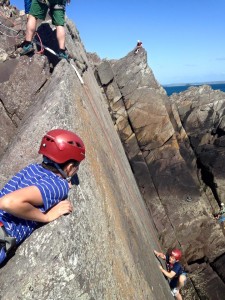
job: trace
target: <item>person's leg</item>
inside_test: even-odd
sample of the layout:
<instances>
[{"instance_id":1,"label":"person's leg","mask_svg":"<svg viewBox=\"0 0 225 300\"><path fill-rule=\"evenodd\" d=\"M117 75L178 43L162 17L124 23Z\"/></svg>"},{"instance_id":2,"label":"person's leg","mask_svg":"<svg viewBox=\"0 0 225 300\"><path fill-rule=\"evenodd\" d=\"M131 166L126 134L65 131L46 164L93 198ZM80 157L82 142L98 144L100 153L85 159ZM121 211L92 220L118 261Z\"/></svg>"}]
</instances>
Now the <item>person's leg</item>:
<instances>
[{"instance_id":1,"label":"person's leg","mask_svg":"<svg viewBox=\"0 0 225 300\"><path fill-rule=\"evenodd\" d=\"M182 300L182 297L178 289L178 293L177 291L175 298L178 300Z\"/></svg>"},{"instance_id":2,"label":"person's leg","mask_svg":"<svg viewBox=\"0 0 225 300\"><path fill-rule=\"evenodd\" d=\"M65 9L55 9L53 8L55 7L51 8L52 22L56 27L56 34L58 42L59 48L59 58L62 59L64 59L63 58L68 60L68 55L65 51L65 37L66 37L64 25L65 21Z\"/></svg>"},{"instance_id":3,"label":"person's leg","mask_svg":"<svg viewBox=\"0 0 225 300\"><path fill-rule=\"evenodd\" d=\"M65 30L64 26L56 26L56 34L59 46L59 49L65 50Z\"/></svg>"},{"instance_id":4,"label":"person's leg","mask_svg":"<svg viewBox=\"0 0 225 300\"><path fill-rule=\"evenodd\" d=\"M20 55L25 55L29 53L34 52L34 48L33 45L32 40L34 36L35 30L36 32L37 19L41 19L44 20L47 13L48 8L47 5L38 2L38 0L32 0L32 2L28 19L26 27L26 35L25 40L23 44L23 49Z\"/></svg>"},{"instance_id":5,"label":"person's leg","mask_svg":"<svg viewBox=\"0 0 225 300\"><path fill-rule=\"evenodd\" d=\"M34 34L36 30L37 20L38 19L44 20L46 16L48 8L45 4L38 2L38 0L32 0L32 4L31 5L28 19L27 23L26 32L26 41L32 41Z\"/></svg>"},{"instance_id":6,"label":"person's leg","mask_svg":"<svg viewBox=\"0 0 225 300\"><path fill-rule=\"evenodd\" d=\"M26 27L26 33L25 40L22 45L23 47L23 49L20 55L26 55L26 54L34 52L35 49L34 48L32 41L36 28L37 21L35 17L31 15L29 15Z\"/></svg>"},{"instance_id":7,"label":"person's leg","mask_svg":"<svg viewBox=\"0 0 225 300\"><path fill-rule=\"evenodd\" d=\"M177 287L175 289L175 298L178 300L182 300L182 297L180 293L180 289L184 286L185 283L187 278L185 273L184 273L180 275L179 278L177 285Z\"/></svg>"},{"instance_id":8,"label":"person's leg","mask_svg":"<svg viewBox=\"0 0 225 300\"><path fill-rule=\"evenodd\" d=\"M181 274L179 277L177 288L180 290L184 285L187 278L185 274Z\"/></svg>"},{"instance_id":9,"label":"person's leg","mask_svg":"<svg viewBox=\"0 0 225 300\"><path fill-rule=\"evenodd\" d=\"M27 41L31 42L33 38L34 34L36 30L37 20L34 16L30 15L29 15L27 23L26 32L26 38L25 36L26 41Z\"/></svg>"}]
</instances>

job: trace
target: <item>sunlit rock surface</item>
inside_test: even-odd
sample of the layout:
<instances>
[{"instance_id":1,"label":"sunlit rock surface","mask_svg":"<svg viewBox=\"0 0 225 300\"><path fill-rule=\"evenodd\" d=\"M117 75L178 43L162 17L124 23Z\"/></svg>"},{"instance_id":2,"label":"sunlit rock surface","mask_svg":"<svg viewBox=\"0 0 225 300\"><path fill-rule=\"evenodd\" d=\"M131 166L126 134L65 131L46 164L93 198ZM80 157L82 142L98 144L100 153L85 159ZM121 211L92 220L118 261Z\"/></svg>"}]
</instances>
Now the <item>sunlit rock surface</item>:
<instances>
[{"instance_id":1,"label":"sunlit rock surface","mask_svg":"<svg viewBox=\"0 0 225 300\"><path fill-rule=\"evenodd\" d=\"M224 276L224 232L212 215L223 199L224 191L223 159L224 135L224 93L212 90L207 86L191 89L186 92L168 97L165 91L159 84L147 63L147 54L144 48L135 55L133 50L120 60L101 60L97 54L86 53L76 27L69 19L66 24L67 48L74 59L76 68L84 81L83 86L71 65L64 61L58 62L57 58L46 51L43 56L37 53L32 56L20 57L18 45L24 34L26 19L13 7L1 6L0 21L10 28L23 31L18 39L0 35L0 100L1 122L0 154L1 160L0 169L1 187L16 172L29 163L41 159L37 154L41 137L48 130L59 127L75 131L83 138L87 151L87 156L79 171L80 186L71 191L70 197L75 209L73 213L39 229L18 248L15 254L0 271L0 299L113 299L173 299L168 286L158 267L159 263L153 255L153 249L166 249L173 246L181 248L184 254L183 263L189 272L187 284L182 293L184 299L222 299L225 293ZM57 51L57 41L52 23L48 20L40 25L38 31L44 44Z\"/></svg>"}]
</instances>

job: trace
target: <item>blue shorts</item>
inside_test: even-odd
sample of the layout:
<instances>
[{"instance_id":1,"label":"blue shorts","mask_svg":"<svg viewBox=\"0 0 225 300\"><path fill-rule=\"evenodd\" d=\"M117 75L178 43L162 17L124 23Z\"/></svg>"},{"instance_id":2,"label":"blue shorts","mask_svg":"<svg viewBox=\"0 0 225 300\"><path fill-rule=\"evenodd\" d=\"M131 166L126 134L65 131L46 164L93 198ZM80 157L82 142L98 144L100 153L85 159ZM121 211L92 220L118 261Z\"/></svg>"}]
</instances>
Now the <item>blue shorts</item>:
<instances>
[{"instance_id":1,"label":"blue shorts","mask_svg":"<svg viewBox=\"0 0 225 300\"><path fill-rule=\"evenodd\" d=\"M173 289L177 287L178 286L179 278L181 275L184 275L186 278L184 282L184 286L186 284L187 278L187 274L186 272L182 272L178 277L172 278L169 284L171 289Z\"/></svg>"},{"instance_id":2,"label":"blue shorts","mask_svg":"<svg viewBox=\"0 0 225 300\"><path fill-rule=\"evenodd\" d=\"M186 284L187 280L187 273L186 272L182 272L181 276L182 275L184 275L186 278L184 282L184 286Z\"/></svg>"}]
</instances>

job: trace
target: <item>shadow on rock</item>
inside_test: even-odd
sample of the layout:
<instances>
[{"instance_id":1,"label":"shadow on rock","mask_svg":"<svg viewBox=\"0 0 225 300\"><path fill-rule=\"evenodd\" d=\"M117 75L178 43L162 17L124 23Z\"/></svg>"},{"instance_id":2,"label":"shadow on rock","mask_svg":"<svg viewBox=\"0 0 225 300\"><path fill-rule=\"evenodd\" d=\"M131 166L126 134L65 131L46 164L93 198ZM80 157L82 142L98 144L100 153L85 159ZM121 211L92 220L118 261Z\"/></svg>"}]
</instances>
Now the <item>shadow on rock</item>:
<instances>
[{"instance_id":1,"label":"shadow on rock","mask_svg":"<svg viewBox=\"0 0 225 300\"><path fill-rule=\"evenodd\" d=\"M51 49L55 52L58 53L59 51L58 41L56 35L56 30L52 30L52 29L49 24L45 23L39 26L37 32L38 33L35 37L35 40L39 43L43 44L43 46L45 46ZM59 61L58 57L46 50L44 50L44 54L48 59L53 68L56 66ZM37 45L37 50L39 51L41 50L41 46Z\"/></svg>"}]
</instances>

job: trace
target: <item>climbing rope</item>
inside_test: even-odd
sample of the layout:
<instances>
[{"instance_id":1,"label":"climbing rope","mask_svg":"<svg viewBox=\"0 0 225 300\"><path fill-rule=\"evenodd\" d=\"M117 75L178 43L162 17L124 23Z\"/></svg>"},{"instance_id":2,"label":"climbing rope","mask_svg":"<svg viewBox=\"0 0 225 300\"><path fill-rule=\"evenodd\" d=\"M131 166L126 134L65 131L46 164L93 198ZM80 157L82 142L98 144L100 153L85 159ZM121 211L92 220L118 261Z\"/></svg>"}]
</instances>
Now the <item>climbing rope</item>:
<instances>
[{"instance_id":1,"label":"climbing rope","mask_svg":"<svg viewBox=\"0 0 225 300\"><path fill-rule=\"evenodd\" d=\"M14 38L16 42L17 45L18 41L19 36L21 33L22 31L22 36L20 36L20 38L24 38L24 34L22 29L16 30L6 25L2 22L0 20L0 26L1 26L6 30L11 31L16 34L14 35L12 35L5 32L1 30L0 31L1 34L10 38ZM13 26L14 27L16 25L12 20L11 21L9 17L6 17L0 10L0 15L6 20L10 22Z\"/></svg>"},{"instance_id":2,"label":"climbing rope","mask_svg":"<svg viewBox=\"0 0 225 300\"><path fill-rule=\"evenodd\" d=\"M35 52L38 54L43 54L44 52L44 47L40 36L36 30L34 37L37 36L39 40L39 42L35 40L34 39L34 43L38 44L41 48L40 51Z\"/></svg>"},{"instance_id":3,"label":"climbing rope","mask_svg":"<svg viewBox=\"0 0 225 300\"><path fill-rule=\"evenodd\" d=\"M17 35L19 31L15 30L10 27L7 26L0 21L0 25L8 29L9 30L10 30L17 33Z\"/></svg>"},{"instance_id":4,"label":"climbing rope","mask_svg":"<svg viewBox=\"0 0 225 300\"><path fill-rule=\"evenodd\" d=\"M0 29L0 32L1 34L11 38L17 38L20 33L22 30L19 30L17 31L7 26L0 21L0 26L1 26L7 29L8 30L10 30L16 33L16 35L9 35L4 32L3 33Z\"/></svg>"},{"instance_id":5,"label":"climbing rope","mask_svg":"<svg viewBox=\"0 0 225 300\"><path fill-rule=\"evenodd\" d=\"M44 45L41 41L41 40L40 36L36 33L39 37L40 42L36 41L38 40L33 40L33 42L41 47L41 49L39 53L40 54L42 54L44 50L48 51L49 52L55 56L58 57L60 56L52 49ZM72 67L74 70L76 74L82 85L84 84L84 82L82 78L74 64L72 59L70 59L69 62Z\"/></svg>"},{"instance_id":6,"label":"climbing rope","mask_svg":"<svg viewBox=\"0 0 225 300\"><path fill-rule=\"evenodd\" d=\"M7 20L12 24L13 24L14 27L15 25L15 23L9 18L11 17L6 17L0 10L0 15L6 20Z\"/></svg>"},{"instance_id":7,"label":"climbing rope","mask_svg":"<svg viewBox=\"0 0 225 300\"><path fill-rule=\"evenodd\" d=\"M55 51L48 47L43 45L41 38L37 31L36 30L34 37L33 42L41 47L40 51L37 51L36 54L43 54L44 52L44 50L46 50L54 55L58 57L58 55ZM13 38L17 38L21 30L17 31L5 25L0 21L0 25L2 26L8 30L10 30L18 34L14 35L12 35L12 36L5 33L0 30L0 33L8 37ZM72 61L72 59L69 60L70 64L74 70L83 86L84 82L82 78L77 69ZM15 26L15 24L8 18L6 18L0 11L0 16L1 14L4 18L8 20ZM37 36L39 41L38 42L35 38L35 36Z\"/></svg>"},{"instance_id":8,"label":"climbing rope","mask_svg":"<svg viewBox=\"0 0 225 300\"><path fill-rule=\"evenodd\" d=\"M84 82L82 78L74 64L73 60L70 60L70 64L74 70L78 77L82 85L84 85Z\"/></svg>"},{"instance_id":9,"label":"climbing rope","mask_svg":"<svg viewBox=\"0 0 225 300\"><path fill-rule=\"evenodd\" d=\"M0 30L0 32L1 34L6 36L10 38L16 38L17 36L18 35L14 36L11 36L5 33ZM0 25L1 25L1 24L0 23Z\"/></svg>"}]
</instances>

